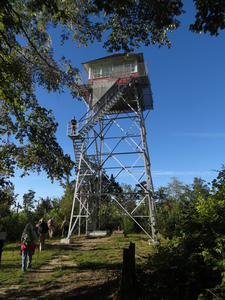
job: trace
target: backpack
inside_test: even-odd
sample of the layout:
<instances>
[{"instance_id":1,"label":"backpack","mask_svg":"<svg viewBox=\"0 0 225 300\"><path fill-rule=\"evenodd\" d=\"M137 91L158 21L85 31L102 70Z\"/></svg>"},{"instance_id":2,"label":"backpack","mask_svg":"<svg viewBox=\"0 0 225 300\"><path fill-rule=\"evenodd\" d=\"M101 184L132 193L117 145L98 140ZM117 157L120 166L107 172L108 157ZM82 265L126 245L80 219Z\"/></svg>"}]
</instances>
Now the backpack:
<instances>
[{"instance_id":1,"label":"backpack","mask_svg":"<svg viewBox=\"0 0 225 300\"><path fill-rule=\"evenodd\" d=\"M24 234L23 240L23 244L27 246L31 245L33 241L33 239L30 233L25 233L27 234Z\"/></svg>"},{"instance_id":2,"label":"backpack","mask_svg":"<svg viewBox=\"0 0 225 300\"><path fill-rule=\"evenodd\" d=\"M40 234L45 233L49 232L48 231L48 226L46 222L43 222L39 224L38 231Z\"/></svg>"},{"instance_id":3,"label":"backpack","mask_svg":"<svg viewBox=\"0 0 225 300\"><path fill-rule=\"evenodd\" d=\"M65 229L63 230L68 230L69 229L69 225L68 221L64 221L62 227Z\"/></svg>"},{"instance_id":4,"label":"backpack","mask_svg":"<svg viewBox=\"0 0 225 300\"><path fill-rule=\"evenodd\" d=\"M52 227L54 227L54 223L53 219L51 219L48 221L48 225Z\"/></svg>"}]
</instances>

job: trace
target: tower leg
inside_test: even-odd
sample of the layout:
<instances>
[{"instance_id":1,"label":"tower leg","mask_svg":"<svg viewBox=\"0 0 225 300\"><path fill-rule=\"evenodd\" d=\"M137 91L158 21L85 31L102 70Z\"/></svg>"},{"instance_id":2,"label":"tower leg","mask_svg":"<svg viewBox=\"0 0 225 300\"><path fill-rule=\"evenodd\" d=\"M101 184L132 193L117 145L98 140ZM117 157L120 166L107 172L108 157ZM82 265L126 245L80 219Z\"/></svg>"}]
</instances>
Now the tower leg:
<instances>
[{"instance_id":1,"label":"tower leg","mask_svg":"<svg viewBox=\"0 0 225 300\"><path fill-rule=\"evenodd\" d=\"M142 144L142 148L144 157L145 173L147 189L148 193L147 197L148 199L149 215L149 219L151 228L151 232L153 240L155 239L155 215L154 198L153 200L154 194L154 189L152 180L151 169L151 165L149 151L147 142L146 131L145 122L143 113L140 108L139 98L138 100L137 98L138 106L138 110L140 121L140 127Z\"/></svg>"}]
</instances>

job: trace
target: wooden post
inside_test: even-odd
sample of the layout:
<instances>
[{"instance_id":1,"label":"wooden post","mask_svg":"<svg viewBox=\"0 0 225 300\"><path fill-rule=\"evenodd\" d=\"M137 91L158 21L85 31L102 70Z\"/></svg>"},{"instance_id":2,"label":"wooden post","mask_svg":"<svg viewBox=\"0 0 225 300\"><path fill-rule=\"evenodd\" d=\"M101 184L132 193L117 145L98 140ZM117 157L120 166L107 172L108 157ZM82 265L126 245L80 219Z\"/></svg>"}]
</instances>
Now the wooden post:
<instances>
[{"instance_id":1,"label":"wooden post","mask_svg":"<svg viewBox=\"0 0 225 300\"><path fill-rule=\"evenodd\" d=\"M3 248L4 242L6 238L6 232L0 232L0 268L1 266L1 260Z\"/></svg>"},{"instance_id":2,"label":"wooden post","mask_svg":"<svg viewBox=\"0 0 225 300\"><path fill-rule=\"evenodd\" d=\"M122 275L121 286L119 295L119 299L124 300L134 300L138 299L138 286L136 277L135 262L135 244L131 242L130 241L129 249L123 249L123 260Z\"/></svg>"},{"instance_id":3,"label":"wooden post","mask_svg":"<svg viewBox=\"0 0 225 300\"><path fill-rule=\"evenodd\" d=\"M4 241L2 240L0 240L0 268L1 266L1 260L2 252Z\"/></svg>"}]
</instances>

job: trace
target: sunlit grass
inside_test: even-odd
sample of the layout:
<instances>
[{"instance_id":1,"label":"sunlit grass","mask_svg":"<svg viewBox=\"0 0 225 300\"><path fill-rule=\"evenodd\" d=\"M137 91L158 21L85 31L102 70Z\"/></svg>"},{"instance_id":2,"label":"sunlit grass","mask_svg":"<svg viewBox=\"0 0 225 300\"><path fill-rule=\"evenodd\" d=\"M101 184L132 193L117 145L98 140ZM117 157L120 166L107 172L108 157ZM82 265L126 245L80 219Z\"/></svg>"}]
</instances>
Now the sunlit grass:
<instances>
[{"instance_id":1,"label":"sunlit grass","mask_svg":"<svg viewBox=\"0 0 225 300\"><path fill-rule=\"evenodd\" d=\"M101 268L101 266L106 269L111 268L120 268L122 264L123 254L123 248L128 248L130 243L131 242L135 243L136 247L136 261L137 265L141 265L145 263L150 253L152 248L149 244L146 236L139 234L134 234L124 237L121 235L116 235L106 239L102 238L100 243L99 241L95 247L90 251L87 246L87 249L76 249L73 255L73 259L77 262L80 267L84 267Z\"/></svg>"},{"instance_id":2,"label":"sunlit grass","mask_svg":"<svg viewBox=\"0 0 225 300\"><path fill-rule=\"evenodd\" d=\"M46 265L55 257L65 255L72 261L76 263L77 267L69 268L65 266L58 266L52 270L51 276L48 278L48 282L52 281L56 278L72 272L79 272L79 269L85 269L106 271L113 270L117 272L121 271L123 255L123 248L128 248L130 241L136 244L136 261L137 267L142 266L146 263L149 254L151 253L152 249L148 242L148 238L144 235L140 234L132 234L125 237L122 235L113 235L110 237L98 239L87 240L84 236L79 238L75 236L75 246L72 251L68 245L53 245L52 241L47 241L45 250L41 253L36 249L32 262L32 272L38 271L41 265ZM21 284L25 285L29 280L29 276L23 274L21 268L20 243L11 243L6 245L5 244L2 256L2 264L0 270L0 285L5 286L3 285ZM76 246L80 241L84 242L85 247ZM54 240L55 243L60 241ZM47 281L43 280L43 284ZM38 284L42 284L41 280ZM25 273L28 274L29 271Z\"/></svg>"},{"instance_id":3,"label":"sunlit grass","mask_svg":"<svg viewBox=\"0 0 225 300\"><path fill-rule=\"evenodd\" d=\"M12 243L11 244L5 245L3 249L1 265L0 272L0 284L4 284L11 281L16 284L20 282L22 274L21 267L20 245L21 244Z\"/></svg>"},{"instance_id":4,"label":"sunlit grass","mask_svg":"<svg viewBox=\"0 0 225 300\"><path fill-rule=\"evenodd\" d=\"M3 249L1 266L0 271L0 285L11 284L18 284L22 282L23 280L24 274L22 271L21 265L22 259L20 253L20 244L18 243L11 243L6 245L5 245ZM41 265L45 264L49 261L50 261L52 257L58 254L60 250L56 247L55 249L51 247L50 249L48 243L46 246L46 250L42 251L42 253L40 254L37 246L35 253L32 258L32 270L38 269Z\"/></svg>"}]
</instances>

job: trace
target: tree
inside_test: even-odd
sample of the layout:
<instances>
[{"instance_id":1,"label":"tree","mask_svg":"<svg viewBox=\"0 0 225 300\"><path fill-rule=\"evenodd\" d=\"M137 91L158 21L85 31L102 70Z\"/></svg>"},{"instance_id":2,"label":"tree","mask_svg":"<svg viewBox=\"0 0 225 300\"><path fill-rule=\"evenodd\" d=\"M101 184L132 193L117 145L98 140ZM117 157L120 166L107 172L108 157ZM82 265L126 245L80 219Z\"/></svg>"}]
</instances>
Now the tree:
<instances>
[{"instance_id":1,"label":"tree","mask_svg":"<svg viewBox=\"0 0 225 300\"><path fill-rule=\"evenodd\" d=\"M186 12L183 9L183 1L179 0L167 1L160 1L154 0L150 1L142 0L118 0L114 1L106 0L94 0L98 10L104 13L105 19L104 18L105 29L109 30L109 35L107 40L104 45L108 50L123 50L128 51L137 47L142 43L147 46L150 44L166 45L170 48L171 44L167 34L173 31L179 27L180 22L177 18ZM194 23L189 25L189 29L194 32L208 32L212 35L218 35L220 29L225 29L225 5L223 0L216 1L208 0L193 0L196 8L196 14Z\"/></svg>"},{"instance_id":2,"label":"tree","mask_svg":"<svg viewBox=\"0 0 225 300\"><path fill-rule=\"evenodd\" d=\"M67 220L70 216L72 207L72 201L74 194L75 182L73 181L69 182L67 182L65 186L64 193L64 194L61 199L60 204L60 211L61 217L62 219L67 218Z\"/></svg>"},{"instance_id":3,"label":"tree","mask_svg":"<svg viewBox=\"0 0 225 300\"><path fill-rule=\"evenodd\" d=\"M194 32L201 32L203 31L204 33L208 32L212 35L218 35L219 33L219 29L223 30L225 27L225 4L223 0L216 1L206 0L194 0L197 12L195 16L195 23L190 25L190 30Z\"/></svg>"},{"instance_id":4,"label":"tree","mask_svg":"<svg viewBox=\"0 0 225 300\"><path fill-rule=\"evenodd\" d=\"M10 223L11 213L11 208L15 203L14 186L8 181L4 178L0 176L0 231L7 231L8 228Z\"/></svg>"},{"instance_id":5,"label":"tree","mask_svg":"<svg viewBox=\"0 0 225 300\"><path fill-rule=\"evenodd\" d=\"M167 189L168 197L169 197L175 200L180 200L181 195L185 194L184 193L185 187L182 182L181 182L175 177L173 177L171 183L168 184Z\"/></svg>"},{"instance_id":6,"label":"tree","mask_svg":"<svg viewBox=\"0 0 225 300\"><path fill-rule=\"evenodd\" d=\"M31 212L34 210L35 206L35 201L36 203L35 196L35 192L33 190L29 190L28 192L23 195L23 210L26 215L27 219L29 219L31 215Z\"/></svg>"},{"instance_id":7,"label":"tree","mask_svg":"<svg viewBox=\"0 0 225 300\"><path fill-rule=\"evenodd\" d=\"M38 204L36 208L35 213L37 220L39 220L43 217L46 217L47 214L49 214L53 207L52 205L52 201L51 198L47 197L45 198L40 198L40 201L39 199Z\"/></svg>"},{"instance_id":8,"label":"tree","mask_svg":"<svg viewBox=\"0 0 225 300\"><path fill-rule=\"evenodd\" d=\"M222 165L222 167L220 171L218 171L218 175L217 178L212 181L212 190L214 197L215 198L219 200L224 200L225 202L225 165Z\"/></svg>"},{"instance_id":9,"label":"tree","mask_svg":"<svg viewBox=\"0 0 225 300\"><path fill-rule=\"evenodd\" d=\"M193 191L193 197L194 195L197 199L197 197L201 196L206 199L207 199L210 193L210 189L206 183L205 182L205 181L200 178L195 177L193 181L192 189Z\"/></svg>"},{"instance_id":10,"label":"tree","mask_svg":"<svg viewBox=\"0 0 225 300\"><path fill-rule=\"evenodd\" d=\"M196 203L201 196L206 200L210 193L210 189L201 178L195 177L192 185L188 186L179 181L175 178L173 178L171 183L169 183L167 187L161 187L156 194L158 199L157 204L157 223L156 221L158 231L165 236L170 238L180 232L185 225L189 221L185 219L189 217L189 213L191 216L191 210L195 207Z\"/></svg>"},{"instance_id":11,"label":"tree","mask_svg":"<svg viewBox=\"0 0 225 300\"><path fill-rule=\"evenodd\" d=\"M69 156L64 154L61 148L58 144L55 136L57 125L51 111L49 111L39 105L35 95L35 89L36 85L42 86L49 91L54 91L61 92L64 86L70 87L72 95L75 95L76 87L76 77L78 73L77 69L72 68L69 62L64 59L61 63L63 64L62 69L53 57L53 50L50 45L50 37L47 33L47 28L50 24L54 25L69 21L66 16L60 17L57 12L61 15L57 8L56 1L12 1L2 0L0 6L0 84L0 154L1 158L0 167L0 174L4 175L13 176L14 172L16 166L24 170L23 176L32 170L40 172L42 168L52 180L54 178L61 179L70 174L73 164Z\"/></svg>"},{"instance_id":12,"label":"tree","mask_svg":"<svg viewBox=\"0 0 225 300\"><path fill-rule=\"evenodd\" d=\"M114 197L120 198L122 195L122 188L115 178L112 173L109 178L108 175L104 173L102 176L102 190L103 190L105 194L101 196L99 207L98 217L99 219L99 228L103 229L107 229L111 231L115 230L120 224L121 226L122 220L121 213L123 213L117 203L113 200L111 196L116 196Z\"/></svg>"}]
</instances>

